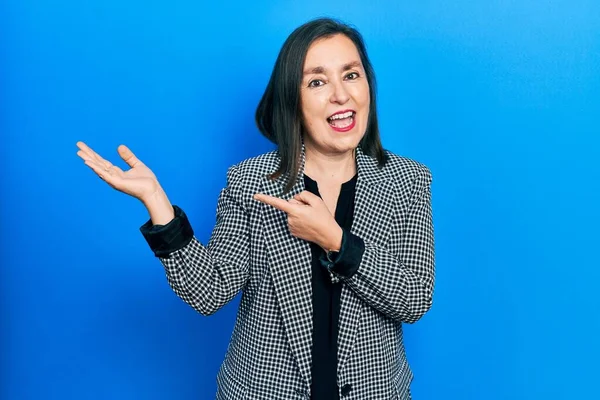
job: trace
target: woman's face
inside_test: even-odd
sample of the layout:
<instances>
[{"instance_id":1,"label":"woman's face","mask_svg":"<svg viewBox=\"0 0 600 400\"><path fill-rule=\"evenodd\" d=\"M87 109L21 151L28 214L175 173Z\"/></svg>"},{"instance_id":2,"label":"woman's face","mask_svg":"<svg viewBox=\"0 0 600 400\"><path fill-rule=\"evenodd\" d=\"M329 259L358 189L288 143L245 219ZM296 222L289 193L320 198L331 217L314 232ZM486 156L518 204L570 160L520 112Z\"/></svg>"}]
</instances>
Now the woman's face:
<instances>
[{"instance_id":1,"label":"woman's face","mask_svg":"<svg viewBox=\"0 0 600 400\"><path fill-rule=\"evenodd\" d=\"M301 105L306 134L304 138L305 146L311 150L333 155L347 152L355 149L365 133L368 120L370 101L369 87L359 54L353 42L344 35L338 34L332 37L317 40L310 46L305 60L303 78L301 86Z\"/></svg>"}]
</instances>

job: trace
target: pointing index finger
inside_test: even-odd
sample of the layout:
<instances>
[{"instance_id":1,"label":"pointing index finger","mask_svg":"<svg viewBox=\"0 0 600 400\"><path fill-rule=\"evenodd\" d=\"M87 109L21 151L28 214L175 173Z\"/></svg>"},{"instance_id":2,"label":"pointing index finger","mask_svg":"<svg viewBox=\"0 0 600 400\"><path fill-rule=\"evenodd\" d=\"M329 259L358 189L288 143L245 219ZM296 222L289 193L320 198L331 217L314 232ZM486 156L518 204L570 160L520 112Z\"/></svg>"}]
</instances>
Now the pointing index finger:
<instances>
[{"instance_id":1,"label":"pointing index finger","mask_svg":"<svg viewBox=\"0 0 600 400\"><path fill-rule=\"evenodd\" d=\"M263 194L255 194L254 199L264 203L272 206L284 212L289 213L292 209L292 205L285 200L275 197Z\"/></svg>"}]
</instances>

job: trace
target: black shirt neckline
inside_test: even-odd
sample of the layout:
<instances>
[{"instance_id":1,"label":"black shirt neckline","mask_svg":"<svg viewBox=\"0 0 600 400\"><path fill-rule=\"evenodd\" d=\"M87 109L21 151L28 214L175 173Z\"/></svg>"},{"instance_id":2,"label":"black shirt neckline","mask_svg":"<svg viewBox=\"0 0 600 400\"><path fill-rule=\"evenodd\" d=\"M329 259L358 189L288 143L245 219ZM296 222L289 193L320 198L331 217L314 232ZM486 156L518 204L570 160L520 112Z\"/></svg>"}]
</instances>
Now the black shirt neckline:
<instances>
[{"instance_id":1,"label":"black shirt neckline","mask_svg":"<svg viewBox=\"0 0 600 400\"><path fill-rule=\"evenodd\" d=\"M358 174L356 173L351 179L347 181L342 183L341 188L340 190L345 192L346 191L354 190L356 183ZM309 176L305 174L304 173L305 182L305 186L310 186L315 189L314 191L318 193L318 185L316 181Z\"/></svg>"}]
</instances>

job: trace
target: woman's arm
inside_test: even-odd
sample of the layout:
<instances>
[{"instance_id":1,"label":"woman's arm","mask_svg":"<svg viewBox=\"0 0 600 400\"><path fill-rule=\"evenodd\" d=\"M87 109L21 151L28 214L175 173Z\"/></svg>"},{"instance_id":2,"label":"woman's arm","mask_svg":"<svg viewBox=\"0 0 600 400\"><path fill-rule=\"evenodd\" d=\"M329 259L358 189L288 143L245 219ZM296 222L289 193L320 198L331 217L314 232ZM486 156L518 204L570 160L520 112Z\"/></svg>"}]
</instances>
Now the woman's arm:
<instances>
[{"instance_id":1,"label":"woman's arm","mask_svg":"<svg viewBox=\"0 0 600 400\"><path fill-rule=\"evenodd\" d=\"M202 314L207 315L214 313L235 296L246 283L249 277L249 249L247 212L241 203L231 193L239 186L240 178L235 168L231 167L228 172L227 185L220 194L217 210L217 220L208 246L204 246L195 239L192 228L184 212L179 208L172 205L154 173L124 145L120 145L117 150L121 157L131 169L125 171L102 157L86 144L80 141L76 143L79 150L76 154L102 179L113 188L140 200L148 210L151 218L140 229L155 254L164 265L170 285L179 296Z\"/></svg>"},{"instance_id":2,"label":"woman's arm","mask_svg":"<svg viewBox=\"0 0 600 400\"><path fill-rule=\"evenodd\" d=\"M360 298L371 306L394 320L410 323L414 323L424 315L431 307L433 294L435 273L434 242L431 201L431 173L424 166L414 182L413 193L410 207L402 223L402 229L392 234L392 247L400 250L395 255L386 248L374 245L346 231L346 247L351 249L349 257L342 253L339 260L331 269L332 273L347 284Z\"/></svg>"},{"instance_id":3,"label":"woman's arm","mask_svg":"<svg viewBox=\"0 0 600 400\"><path fill-rule=\"evenodd\" d=\"M222 190L218 200L216 223L207 246L202 245L194 236L193 231L184 212L176 206L171 208L175 217L163 226L153 224L155 214L158 220L165 212L154 209L148 209L152 219L145 224L140 229L154 252L164 266L169 284L178 296L203 315L212 315L231 300L245 285L249 278L249 249L248 216L244 207L232 194L235 185L240 181L235 167L230 167L227 176L227 186Z\"/></svg>"}]
</instances>

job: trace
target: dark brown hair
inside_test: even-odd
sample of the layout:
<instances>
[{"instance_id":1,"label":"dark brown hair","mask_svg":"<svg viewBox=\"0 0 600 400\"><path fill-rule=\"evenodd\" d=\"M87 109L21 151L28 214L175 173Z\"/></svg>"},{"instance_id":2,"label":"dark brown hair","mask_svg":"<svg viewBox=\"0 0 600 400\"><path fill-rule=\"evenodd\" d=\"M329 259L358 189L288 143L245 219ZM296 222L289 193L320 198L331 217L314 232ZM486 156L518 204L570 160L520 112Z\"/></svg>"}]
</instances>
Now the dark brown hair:
<instances>
[{"instance_id":1,"label":"dark brown hair","mask_svg":"<svg viewBox=\"0 0 600 400\"><path fill-rule=\"evenodd\" d=\"M276 60L269 82L257 108L255 116L257 126L261 133L277 146L281 161L278 170L270 177L288 176L285 192L290 190L296 182L300 166L303 128L300 95L300 87L303 77L303 71L306 55L311 44L319 39L331 37L338 34L344 35L352 41L357 49L366 74L370 95L370 107L366 131L359 145L364 153L376 158L381 167L385 162L385 154L380 139L376 109L376 81L374 71L367 54L362 35L353 27L330 18L320 18L308 22L295 29L285 41Z\"/></svg>"}]
</instances>

